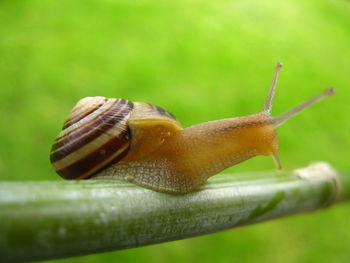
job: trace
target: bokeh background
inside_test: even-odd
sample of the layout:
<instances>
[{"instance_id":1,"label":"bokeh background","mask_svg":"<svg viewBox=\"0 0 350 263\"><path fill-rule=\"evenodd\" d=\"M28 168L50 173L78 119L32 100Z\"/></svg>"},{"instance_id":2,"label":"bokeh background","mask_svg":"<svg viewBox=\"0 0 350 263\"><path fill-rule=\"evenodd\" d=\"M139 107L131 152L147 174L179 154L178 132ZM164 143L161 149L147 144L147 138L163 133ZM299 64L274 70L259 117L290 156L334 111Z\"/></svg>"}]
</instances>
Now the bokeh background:
<instances>
[{"instance_id":1,"label":"bokeh background","mask_svg":"<svg viewBox=\"0 0 350 263\"><path fill-rule=\"evenodd\" d=\"M349 114L350 106L350 2L345 0L287 0L283 1L235 0L179 0L173 1L151 0L99 0L69 1L30 0L24 1L0 0L0 180L61 180L52 170L48 158L50 147L68 113L77 100L85 96L119 97L135 101L147 101L163 107L174 113L184 126L221 118L246 115L257 112L261 109L271 80L276 60L284 62L273 111L276 115L330 86L336 86L337 95L309 109L278 129L280 140L280 158L285 169L294 169L315 160L327 160L340 170L349 170L350 128ZM280 219L265 223L195 238L140 248L61 260L56 262L292 262L350 262L350 204L343 203L326 210ZM226 172L275 169L271 158L258 157L230 169Z\"/></svg>"}]
</instances>

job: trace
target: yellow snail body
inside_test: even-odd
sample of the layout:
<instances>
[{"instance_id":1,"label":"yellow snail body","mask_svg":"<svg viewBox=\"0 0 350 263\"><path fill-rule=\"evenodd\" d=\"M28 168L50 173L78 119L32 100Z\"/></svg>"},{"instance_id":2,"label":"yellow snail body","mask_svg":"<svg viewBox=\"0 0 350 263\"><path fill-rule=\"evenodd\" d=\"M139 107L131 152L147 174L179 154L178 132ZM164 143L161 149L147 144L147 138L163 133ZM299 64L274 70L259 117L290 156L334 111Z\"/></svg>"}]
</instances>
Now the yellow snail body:
<instances>
[{"instance_id":1,"label":"yellow snail body","mask_svg":"<svg viewBox=\"0 0 350 263\"><path fill-rule=\"evenodd\" d=\"M262 112L242 117L217 120L183 128L172 114L159 107L147 103L139 102L134 103L121 99L109 99L102 97L88 97L79 101L72 111L56 141L51 150L51 162L57 173L66 179L123 179L157 191L177 194L188 193L204 183L208 178L229 167L258 155L271 155L275 162L277 169L282 169L278 157L278 141L275 129L288 119L307 107L328 96L334 94L334 89L330 88L315 97L292 109L276 117L272 117L270 113L280 69L283 64L277 63L274 78Z\"/></svg>"}]
</instances>

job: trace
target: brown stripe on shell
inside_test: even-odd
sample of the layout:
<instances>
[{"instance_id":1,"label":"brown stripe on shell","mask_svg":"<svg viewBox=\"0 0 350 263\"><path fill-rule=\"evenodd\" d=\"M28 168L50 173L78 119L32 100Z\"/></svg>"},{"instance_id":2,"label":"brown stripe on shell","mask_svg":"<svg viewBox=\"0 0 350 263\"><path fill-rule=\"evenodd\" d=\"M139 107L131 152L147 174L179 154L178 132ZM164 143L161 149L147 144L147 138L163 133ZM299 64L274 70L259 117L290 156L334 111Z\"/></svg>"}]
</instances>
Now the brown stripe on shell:
<instances>
[{"instance_id":1,"label":"brown stripe on shell","mask_svg":"<svg viewBox=\"0 0 350 263\"><path fill-rule=\"evenodd\" d=\"M66 147L66 145L72 143L81 137L85 136L95 129L100 125L105 123L105 122L111 120L107 118L109 117L113 118L112 114L113 115L118 115L119 111L127 104L127 107L121 116L126 115L132 110L133 106L131 102L121 99L117 99L111 106L107 108L102 112L96 113L96 116L89 121L88 122L84 122L76 128L69 132L57 138L55 143L52 147L51 152L52 154L62 147ZM114 111L117 113L110 114Z\"/></svg>"},{"instance_id":2,"label":"brown stripe on shell","mask_svg":"<svg viewBox=\"0 0 350 263\"><path fill-rule=\"evenodd\" d=\"M85 134L84 131L86 132L86 127L92 127L96 126L105 120L100 117L106 115L106 112L108 112L115 107L119 102L120 104L121 99L109 99L109 102L105 103L104 105L94 112L88 116L86 116L86 118L80 122L75 123L74 128L73 126L66 129L63 129L56 140L54 146L53 144L52 151L53 151L60 148L67 144L67 143L72 141L71 137L77 137L76 134ZM125 100L122 100L123 105L124 105L123 101ZM113 103L111 102L114 101Z\"/></svg>"},{"instance_id":3,"label":"brown stripe on shell","mask_svg":"<svg viewBox=\"0 0 350 263\"><path fill-rule=\"evenodd\" d=\"M170 112L169 112L163 108L149 103L145 103L148 105L146 106L149 106L151 111L156 112L160 115L171 118L175 120L176 120L176 117Z\"/></svg>"},{"instance_id":4,"label":"brown stripe on shell","mask_svg":"<svg viewBox=\"0 0 350 263\"><path fill-rule=\"evenodd\" d=\"M169 112L162 108L158 106L155 106L155 108L158 112L160 115L167 115L165 116L175 119L177 118L170 112Z\"/></svg>"},{"instance_id":5,"label":"brown stripe on shell","mask_svg":"<svg viewBox=\"0 0 350 263\"><path fill-rule=\"evenodd\" d=\"M90 177L99 171L107 167L112 164L117 162L125 156L129 150L130 142L127 138L130 131L127 129L117 137L112 138L112 139L92 152L87 156L77 161L71 165L56 171L60 176L66 179L82 179ZM103 162L110 158L112 159L104 164ZM118 156L114 156L118 150L122 151L116 155ZM101 162L103 165L101 167Z\"/></svg>"},{"instance_id":6,"label":"brown stripe on shell","mask_svg":"<svg viewBox=\"0 0 350 263\"><path fill-rule=\"evenodd\" d=\"M88 179L98 174L98 173L112 165L117 163L125 157L128 153L130 149L130 145L127 145L123 150L122 148L122 152L118 154L115 155L117 156L112 156L111 160L105 161L105 163L100 164L97 166L93 168L94 169L88 172L90 173L83 175L82 175L77 179Z\"/></svg>"},{"instance_id":7,"label":"brown stripe on shell","mask_svg":"<svg viewBox=\"0 0 350 263\"><path fill-rule=\"evenodd\" d=\"M65 141L61 143L63 147L57 151L54 144L53 150L50 157L52 163L60 160L71 154L88 143L98 138L101 134L106 133L116 125L120 124L130 113L133 107L132 103L122 99L121 103L116 102L111 108L102 115L100 115L98 120L90 125L89 123L83 125L82 129L71 134ZM115 136L113 133L111 136Z\"/></svg>"},{"instance_id":8,"label":"brown stripe on shell","mask_svg":"<svg viewBox=\"0 0 350 263\"><path fill-rule=\"evenodd\" d=\"M69 127L78 122L104 105L107 100L107 98L98 97L100 98L99 103L91 104L87 106L89 107L83 107L85 106L80 107L79 103L74 107L69 118L65 121L63 128L64 129L68 128ZM86 108L90 108L88 110L84 109Z\"/></svg>"}]
</instances>

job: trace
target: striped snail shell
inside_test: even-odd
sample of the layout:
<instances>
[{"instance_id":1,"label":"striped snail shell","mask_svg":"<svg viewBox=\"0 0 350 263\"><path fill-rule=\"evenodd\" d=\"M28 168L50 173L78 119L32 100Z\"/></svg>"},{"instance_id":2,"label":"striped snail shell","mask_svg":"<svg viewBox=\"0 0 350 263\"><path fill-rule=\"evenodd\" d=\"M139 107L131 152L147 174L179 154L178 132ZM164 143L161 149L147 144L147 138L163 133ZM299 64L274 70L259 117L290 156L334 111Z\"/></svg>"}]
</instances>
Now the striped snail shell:
<instances>
[{"instance_id":1,"label":"striped snail shell","mask_svg":"<svg viewBox=\"0 0 350 263\"><path fill-rule=\"evenodd\" d=\"M155 124L160 122L164 123L171 122L170 126L179 126L173 115L161 108L147 103L139 102L133 103L127 100L116 98L94 97L87 97L80 100L72 110L70 115L64 123L63 128L52 147L50 157L51 162L56 172L62 177L66 179L87 179L111 165L119 162L129 153L132 143L132 130L129 124L136 123L143 123L142 120L156 120Z\"/></svg>"}]
</instances>

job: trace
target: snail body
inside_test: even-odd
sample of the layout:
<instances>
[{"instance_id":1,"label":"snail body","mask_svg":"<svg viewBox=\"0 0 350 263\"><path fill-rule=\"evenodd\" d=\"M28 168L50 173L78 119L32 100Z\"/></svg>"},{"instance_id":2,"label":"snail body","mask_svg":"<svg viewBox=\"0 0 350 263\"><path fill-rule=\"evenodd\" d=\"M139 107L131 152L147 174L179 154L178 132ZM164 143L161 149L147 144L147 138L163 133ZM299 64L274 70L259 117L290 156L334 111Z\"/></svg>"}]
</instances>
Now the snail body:
<instances>
[{"instance_id":1,"label":"snail body","mask_svg":"<svg viewBox=\"0 0 350 263\"><path fill-rule=\"evenodd\" d=\"M282 65L278 63L276 67L275 75L262 112L242 117L217 120L183 128L173 115L160 107L144 102L132 102L121 99L109 99L102 97L88 97L79 101L64 124L63 128L52 148L50 157L54 168L59 175L66 179L123 179L157 191L177 194L188 193L204 183L208 178L229 167L258 155L272 156L278 169L282 169L278 157L278 138L274 129L305 108L334 93L332 88L328 89L319 95L275 118L270 115L271 108L280 69Z\"/></svg>"}]
</instances>

